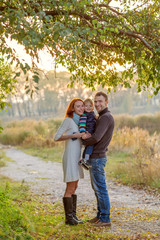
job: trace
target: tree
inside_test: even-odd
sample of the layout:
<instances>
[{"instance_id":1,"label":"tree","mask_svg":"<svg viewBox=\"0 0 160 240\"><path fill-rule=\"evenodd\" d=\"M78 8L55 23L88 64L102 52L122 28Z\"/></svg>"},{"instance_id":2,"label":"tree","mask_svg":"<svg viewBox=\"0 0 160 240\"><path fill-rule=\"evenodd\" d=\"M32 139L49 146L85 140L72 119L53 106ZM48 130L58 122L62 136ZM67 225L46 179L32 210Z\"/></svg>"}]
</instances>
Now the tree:
<instances>
[{"instance_id":1,"label":"tree","mask_svg":"<svg viewBox=\"0 0 160 240\"><path fill-rule=\"evenodd\" d=\"M0 50L2 54L7 56L12 64L15 60L25 74L31 67L35 68L35 60L38 60L38 51L46 47L57 64L61 64L67 67L72 74L71 81L71 87L74 81L81 81L88 86L94 89L98 85L107 86L109 91L112 87L116 88L120 85L126 87L130 87L135 80L138 84L138 91L150 89L152 88L155 95L159 92L160 86L160 20L159 15L160 13L159 0L148 1L144 0L139 1L125 0L118 1L106 0L40 0L36 1L16 0L9 1L1 0L0 7L0 41L1 45ZM20 62L16 56L14 50L7 46L6 38L14 39L25 47L26 53L32 57L32 65L30 66L24 62ZM38 79L37 72L35 72L33 78L33 82L37 83ZM116 68L118 64L125 68L120 73ZM120 7L113 7L112 2L114 2ZM137 78L134 80L135 73Z\"/></svg>"},{"instance_id":2,"label":"tree","mask_svg":"<svg viewBox=\"0 0 160 240\"><path fill-rule=\"evenodd\" d=\"M7 96L10 94L14 94L15 93L16 85L16 81L14 77L13 73L9 64L6 64L3 58L0 58L0 109L4 110L3 109L8 105L8 106L10 105L7 100Z\"/></svg>"},{"instance_id":3,"label":"tree","mask_svg":"<svg viewBox=\"0 0 160 240\"><path fill-rule=\"evenodd\" d=\"M14 79L12 70L11 69L10 65L6 64L3 58L0 58L0 110L3 110L6 106L10 106L10 105L7 100L7 96L14 93L16 84L16 80ZM0 125L0 134L3 128Z\"/></svg>"}]
</instances>

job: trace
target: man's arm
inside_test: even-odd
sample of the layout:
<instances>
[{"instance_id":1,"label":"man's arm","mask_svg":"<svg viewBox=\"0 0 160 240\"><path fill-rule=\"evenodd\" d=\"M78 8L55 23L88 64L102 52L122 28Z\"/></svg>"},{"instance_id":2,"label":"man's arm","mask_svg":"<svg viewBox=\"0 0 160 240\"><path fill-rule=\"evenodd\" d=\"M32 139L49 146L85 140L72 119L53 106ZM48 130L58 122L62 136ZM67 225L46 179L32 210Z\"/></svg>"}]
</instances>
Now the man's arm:
<instances>
[{"instance_id":1,"label":"man's arm","mask_svg":"<svg viewBox=\"0 0 160 240\"><path fill-rule=\"evenodd\" d=\"M94 132L90 138L83 140L83 143L86 145L93 145L100 141L109 127L110 126L110 122L111 120L106 116L102 116L97 125L96 128L95 132Z\"/></svg>"}]
</instances>

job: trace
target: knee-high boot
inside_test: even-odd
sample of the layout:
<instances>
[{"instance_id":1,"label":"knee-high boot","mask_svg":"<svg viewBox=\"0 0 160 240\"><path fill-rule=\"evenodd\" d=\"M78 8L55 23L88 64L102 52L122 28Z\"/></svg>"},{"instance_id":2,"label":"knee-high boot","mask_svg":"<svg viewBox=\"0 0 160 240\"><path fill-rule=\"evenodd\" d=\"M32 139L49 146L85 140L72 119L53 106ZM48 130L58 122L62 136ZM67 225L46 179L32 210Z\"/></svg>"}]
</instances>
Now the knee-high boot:
<instances>
[{"instance_id":1,"label":"knee-high boot","mask_svg":"<svg viewBox=\"0 0 160 240\"><path fill-rule=\"evenodd\" d=\"M72 197L63 197L63 202L65 214L65 223L71 225L77 225L78 223L73 217L73 201Z\"/></svg>"},{"instance_id":2,"label":"knee-high boot","mask_svg":"<svg viewBox=\"0 0 160 240\"><path fill-rule=\"evenodd\" d=\"M76 223L81 224L84 222L80 220L79 220L76 215L77 201L77 195L73 194L72 196L73 202L73 218L78 222Z\"/></svg>"}]
</instances>

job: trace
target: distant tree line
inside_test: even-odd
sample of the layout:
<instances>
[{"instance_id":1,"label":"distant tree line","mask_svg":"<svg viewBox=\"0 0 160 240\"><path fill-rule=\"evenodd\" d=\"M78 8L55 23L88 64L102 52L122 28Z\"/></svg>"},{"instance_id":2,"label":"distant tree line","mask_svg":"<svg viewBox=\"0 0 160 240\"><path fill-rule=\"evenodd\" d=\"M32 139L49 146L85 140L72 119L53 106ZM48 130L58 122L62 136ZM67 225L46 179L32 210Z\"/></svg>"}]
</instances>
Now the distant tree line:
<instances>
[{"instance_id":1,"label":"distant tree line","mask_svg":"<svg viewBox=\"0 0 160 240\"><path fill-rule=\"evenodd\" d=\"M22 74L18 81L17 86L17 91L16 96L8 96L8 100L11 104L11 107L7 107L2 111L0 113L1 118L17 119L30 118L38 118L46 119L50 117L56 118L60 118L64 116L66 108L70 100L75 97L79 97L84 99L89 97L93 99L95 92L80 83L75 83L72 88L67 86L69 82L70 74L67 72L57 72L55 77L55 71L48 71L46 72L40 72L39 90L35 92L32 99L31 99L30 95L26 94L25 85L25 76L23 79ZM137 89L135 84L131 89L121 89L117 92L112 91L108 94L109 96L109 107L113 114L121 114L125 113L134 115L144 113L154 113L160 111L160 98L158 95L151 98L147 99L148 93L146 92L137 93ZM97 87L96 91L102 90L107 93L107 89L102 89Z\"/></svg>"}]
</instances>

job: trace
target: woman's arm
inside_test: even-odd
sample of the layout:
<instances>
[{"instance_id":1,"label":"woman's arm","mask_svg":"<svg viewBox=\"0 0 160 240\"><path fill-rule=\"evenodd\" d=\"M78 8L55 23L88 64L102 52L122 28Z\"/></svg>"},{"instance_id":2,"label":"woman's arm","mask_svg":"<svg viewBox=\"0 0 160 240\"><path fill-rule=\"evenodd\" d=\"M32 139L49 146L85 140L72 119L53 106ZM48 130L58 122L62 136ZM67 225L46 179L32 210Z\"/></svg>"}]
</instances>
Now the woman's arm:
<instances>
[{"instance_id":1,"label":"woman's arm","mask_svg":"<svg viewBox=\"0 0 160 240\"><path fill-rule=\"evenodd\" d=\"M83 134L84 134L86 133L82 133L78 132L73 134L67 135L63 135L58 139L55 141L62 141L73 138L81 138Z\"/></svg>"}]
</instances>

